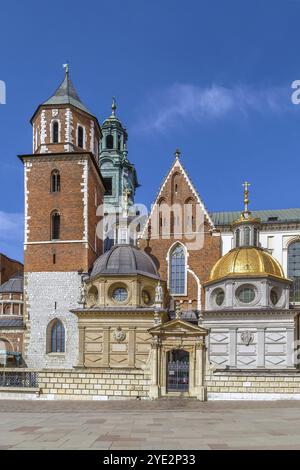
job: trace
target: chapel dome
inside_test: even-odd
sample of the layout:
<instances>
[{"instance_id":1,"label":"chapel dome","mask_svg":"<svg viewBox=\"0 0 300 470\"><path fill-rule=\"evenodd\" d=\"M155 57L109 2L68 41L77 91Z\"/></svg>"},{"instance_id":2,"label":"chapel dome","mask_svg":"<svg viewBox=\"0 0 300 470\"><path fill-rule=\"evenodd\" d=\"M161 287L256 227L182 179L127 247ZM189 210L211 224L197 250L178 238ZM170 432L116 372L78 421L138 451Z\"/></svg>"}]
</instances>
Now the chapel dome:
<instances>
[{"instance_id":1,"label":"chapel dome","mask_svg":"<svg viewBox=\"0 0 300 470\"><path fill-rule=\"evenodd\" d=\"M23 275L22 273L16 273L11 277L10 277L8 281L7 281L1 285L0 286L0 294L5 293L23 293L23 286L24 282Z\"/></svg>"},{"instance_id":2,"label":"chapel dome","mask_svg":"<svg viewBox=\"0 0 300 470\"><path fill-rule=\"evenodd\" d=\"M285 276L282 268L279 262L266 251L258 247L240 247L233 249L219 259L212 269L208 281L209 282L215 281L224 278L232 277L265 276L272 276L281 279L288 280Z\"/></svg>"},{"instance_id":3,"label":"chapel dome","mask_svg":"<svg viewBox=\"0 0 300 470\"><path fill-rule=\"evenodd\" d=\"M155 265L150 256L144 251L132 245L121 244L119 245L115 245L108 251L99 257L95 262L91 274L91 278L100 275L134 275L139 274L158 279L160 278Z\"/></svg>"}]
</instances>

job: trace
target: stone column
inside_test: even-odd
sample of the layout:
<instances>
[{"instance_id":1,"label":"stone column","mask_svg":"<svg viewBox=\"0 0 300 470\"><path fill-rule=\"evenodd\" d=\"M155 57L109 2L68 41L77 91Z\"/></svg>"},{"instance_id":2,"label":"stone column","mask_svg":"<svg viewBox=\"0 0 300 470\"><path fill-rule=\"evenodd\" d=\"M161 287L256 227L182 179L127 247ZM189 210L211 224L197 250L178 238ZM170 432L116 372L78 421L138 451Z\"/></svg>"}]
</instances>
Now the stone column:
<instances>
[{"instance_id":1,"label":"stone column","mask_svg":"<svg viewBox=\"0 0 300 470\"><path fill-rule=\"evenodd\" d=\"M264 368L265 366L265 329L263 328L257 328L257 367L260 368Z\"/></svg>"},{"instance_id":2,"label":"stone column","mask_svg":"<svg viewBox=\"0 0 300 470\"><path fill-rule=\"evenodd\" d=\"M229 366L232 367L236 367L237 363L237 332L236 328L233 328L229 330Z\"/></svg>"},{"instance_id":3,"label":"stone column","mask_svg":"<svg viewBox=\"0 0 300 470\"><path fill-rule=\"evenodd\" d=\"M109 357L110 339L110 328L107 328L103 329L103 343L102 341L103 353L102 366L109 367Z\"/></svg>"},{"instance_id":4,"label":"stone column","mask_svg":"<svg viewBox=\"0 0 300 470\"><path fill-rule=\"evenodd\" d=\"M290 368L295 366L294 362L294 337L295 339L294 333L294 329L293 327L291 328L287 328L287 338L286 351L287 349L286 358L286 366Z\"/></svg>"},{"instance_id":5,"label":"stone column","mask_svg":"<svg viewBox=\"0 0 300 470\"><path fill-rule=\"evenodd\" d=\"M196 398L201 401L205 401L206 399L206 387L204 384L204 375L205 353L205 346L203 341L202 341L196 344L196 382L195 386Z\"/></svg>"},{"instance_id":6,"label":"stone column","mask_svg":"<svg viewBox=\"0 0 300 470\"><path fill-rule=\"evenodd\" d=\"M129 328L128 335L128 366L130 367L134 367L135 365L135 328L133 327L134 328Z\"/></svg>"},{"instance_id":7,"label":"stone column","mask_svg":"<svg viewBox=\"0 0 300 470\"><path fill-rule=\"evenodd\" d=\"M159 397L160 393L159 392L159 375L160 371L159 362L159 340L156 336L155 338L153 338L151 354L152 358L151 363L151 382L149 392L149 396L151 399L155 399Z\"/></svg>"},{"instance_id":8,"label":"stone column","mask_svg":"<svg viewBox=\"0 0 300 470\"><path fill-rule=\"evenodd\" d=\"M79 325L78 329L79 331L79 352L78 367L85 367L85 327Z\"/></svg>"}]
</instances>

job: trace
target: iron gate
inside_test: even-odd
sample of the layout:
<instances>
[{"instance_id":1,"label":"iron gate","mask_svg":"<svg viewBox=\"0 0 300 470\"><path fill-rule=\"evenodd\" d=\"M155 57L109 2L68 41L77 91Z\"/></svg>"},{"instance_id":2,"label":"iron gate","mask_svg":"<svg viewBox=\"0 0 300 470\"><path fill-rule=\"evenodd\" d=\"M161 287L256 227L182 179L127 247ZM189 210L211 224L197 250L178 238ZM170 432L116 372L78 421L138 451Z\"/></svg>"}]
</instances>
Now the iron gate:
<instances>
[{"instance_id":1,"label":"iron gate","mask_svg":"<svg viewBox=\"0 0 300 470\"><path fill-rule=\"evenodd\" d=\"M174 361L168 361L168 378L167 391L174 391L185 392L189 390L189 362L188 362L178 360Z\"/></svg>"}]
</instances>

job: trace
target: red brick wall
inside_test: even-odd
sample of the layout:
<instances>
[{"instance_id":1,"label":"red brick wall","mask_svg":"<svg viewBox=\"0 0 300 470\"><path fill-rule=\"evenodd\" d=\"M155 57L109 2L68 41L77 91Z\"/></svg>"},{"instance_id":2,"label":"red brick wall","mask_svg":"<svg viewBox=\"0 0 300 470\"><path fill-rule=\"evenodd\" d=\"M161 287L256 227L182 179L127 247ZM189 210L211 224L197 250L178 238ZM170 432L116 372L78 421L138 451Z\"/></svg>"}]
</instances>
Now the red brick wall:
<instances>
[{"instance_id":1,"label":"red brick wall","mask_svg":"<svg viewBox=\"0 0 300 470\"><path fill-rule=\"evenodd\" d=\"M98 256L93 250L94 241L88 247L82 242L84 235L84 218L86 214L83 198L83 162L88 161L89 173L88 184L90 184L88 192L88 225L91 231L89 235L89 241L94 240L94 235L96 215L96 210L94 202L94 192L97 187L99 202L103 197L103 189L99 174L97 174L94 164L89 154L76 155L70 153L60 156L45 155L29 157L32 164L27 173L27 210L29 234L27 242L50 242L26 245L25 256L25 272L38 271L64 271L89 270L91 262ZM58 211L60 215L60 242L51 242L51 215L54 211ZM60 191L55 193L50 191L51 174L52 170L58 170L60 174ZM62 243L67 241L71 243Z\"/></svg>"},{"instance_id":2,"label":"red brick wall","mask_svg":"<svg viewBox=\"0 0 300 470\"><path fill-rule=\"evenodd\" d=\"M90 151L91 139L91 122L94 122L94 142L95 156L98 157L98 148L100 137L100 131L96 119L77 108L70 105L59 105L50 107L44 106L39 109L32 122L33 126L34 139L36 139L36 128L38 131L39 137L38 146L35 150L35 153L40 153L42 144L47 146L49 152L54 153L65 152L64 144L69 144L73 145L75 151L82 151L82 149L77 146L77 126L80 125L85 129L85 137L86 135L84 150ZM51 127L54 120L60 121L59 143L55 144L52 143ZM72 139L66 139L66 111L67 107L71 110L73 119L72 124L71 135ZM41 117L44 110L45 112L44 116L46 121L46 134L45 143L41 144L41 139L40 135L42 127ZM58 113L55 117L52 114L53 109L57 109Z\"/></svg>"},{"instance_id":3,"label":"red brick wall","mask_svg":"<svg viewBox=\"0 0 300 470\"><path fill-rule=\"evenodd\" d=\"M160 217L161 221L158 236L155 236L153 226L153 220L151 220L148 229L146 228L143 239L139 241L139 246L147 252L152 257L156 264L162 278L167 281L168 277L168 264L167 259L170 248L177 241L182 243L188 248L190 243L191 245L188 249L188 266L196 275L199 278L201 285L207 280L211 269L215 263L221 256L221 238L218 233L214 232L210 222L206 216L204 219L204 226L197 226L196 209L203 214L201 206L197 201L197 197L184 175L179 166L173 168L163 185L156 204L156 213L159 213L158 206L164 204L169 208L173 204L177 204L183 215L179 222L172 211L168 220L168 215L162 208ZM185 310L197 307L197 301L198 287L197 282L192 274L188 273L187 278L187 296L175 296L174 298L183 302L183 310ZM192 249L192 241L188 236L193 225L193 231L197 230L203 232L203 243L197 244L198 249ZM190 205L190 209L184 209L184 205L187 201ZM202 286L202 306L204 306L204 291ZM190 219L186 220L189 215Z\"/></svg>"},{"instance_id":4,"label":"red brick wall","mask_svg":"<svg viewBox=\"0 0 300 470\"><path fill-rule=\"evenodd\" d=\"M9 258L3 254L0 253L0 285L7 281L13 275L17 272L23 272L24 267L23 264L15 260L13 260Z\"/></svg>"}]
</instances>

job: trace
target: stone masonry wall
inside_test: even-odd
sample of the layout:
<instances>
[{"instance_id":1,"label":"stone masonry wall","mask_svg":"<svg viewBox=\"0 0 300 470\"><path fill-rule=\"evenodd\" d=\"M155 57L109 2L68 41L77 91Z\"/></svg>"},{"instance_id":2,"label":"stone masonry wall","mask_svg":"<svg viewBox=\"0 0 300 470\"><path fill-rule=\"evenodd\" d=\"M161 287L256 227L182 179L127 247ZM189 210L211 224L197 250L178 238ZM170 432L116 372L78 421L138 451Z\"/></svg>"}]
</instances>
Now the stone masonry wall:
<instances>
[{"instance_id":1,"label":"stone masonry wall","mask_svg":"<svg viewBox=\"0 0 300 470\"><path fill-rule=\"evenodd\" d=\"M109 369L99 372L89 371L55 370L43 371L39 372L39 385L41 389L41 397L46 397L49 399L118 399L122 398L126 399L147 398L148 394L150 380L148 374L142 370L134 369Z\"/></svg>"},{"instance_id":2,"label":"stone masonry wall","mask_svg":"<svg viewBox=\"0 0 300 470\"><path fill-rule=\"evenodd\" d=\"M70 309L78 307L79 290L81 283L81 279L77 272L39 272L37 273L27 273L25 277L26 307L26 315L28 331L26 337L25 359L28 367L39 368L71 368L77 365L78 357L78 333L77 320L76 316L71 313ZM65 353L47 353L47 326L55 318L61 320L65 329Z\"/></svg>"},{"instance_id":3,"label":"stone masonry wall","mask_svg":"<svg viewBox=\"0 0 300 470\"><path fill-rule=\"evenodd\" d=\"M267 372L253 373L245 371L238 373L227 373L225 372L215 373L206 377L208 400L213 399L254 399L258 400L273 399L300 399L300 373L274 372Z\"/></svg>"}]
</instances>

